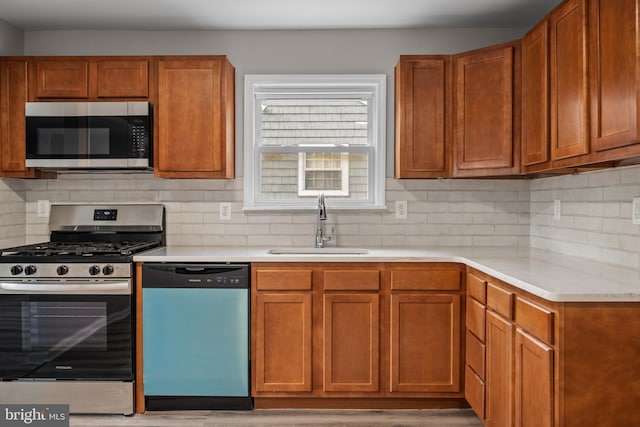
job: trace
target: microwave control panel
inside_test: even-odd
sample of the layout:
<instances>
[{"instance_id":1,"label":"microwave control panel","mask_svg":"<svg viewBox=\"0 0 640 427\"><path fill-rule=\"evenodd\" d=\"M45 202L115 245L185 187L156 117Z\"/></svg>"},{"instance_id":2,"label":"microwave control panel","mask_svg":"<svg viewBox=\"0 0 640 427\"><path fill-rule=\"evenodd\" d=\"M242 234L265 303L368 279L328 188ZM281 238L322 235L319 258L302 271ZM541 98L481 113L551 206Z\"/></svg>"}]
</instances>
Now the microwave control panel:
<instances>
[{"instance_id":1,"label":"microwave control panel","mask_svg":"<svg viewBox=\"0 0 640 427\"><path fill-rule=\"evenodd\" d=\"M144 117L137 118L131 117L129 128L130 128L130 139L131 153L132 157L146 157L150 140L148 128L149 128Z\"/></svg>"}]
</instances>

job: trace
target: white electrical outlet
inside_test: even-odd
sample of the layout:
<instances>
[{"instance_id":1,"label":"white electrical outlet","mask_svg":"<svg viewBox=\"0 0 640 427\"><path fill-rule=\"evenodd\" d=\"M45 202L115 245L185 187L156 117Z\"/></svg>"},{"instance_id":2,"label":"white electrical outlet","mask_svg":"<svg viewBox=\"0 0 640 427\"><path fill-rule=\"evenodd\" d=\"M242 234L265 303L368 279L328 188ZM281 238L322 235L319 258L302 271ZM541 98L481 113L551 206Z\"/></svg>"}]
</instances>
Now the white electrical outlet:
<instances>
[{"instance_id":1,"label":"white electrical outlet","mask_svg":"<svg viewBox=\"0 0 640 427\"><path fill-rule=\"evenodd\" d=\"M632 202L632 223L635 224L639 224L640 226L640 198L634 198Z\"/></svg>"},{"instance_id":2,"label":"white electrical outlet","mask_svg":"<svg viewBox=\"0 0 640 427\"><path fill-rule=\"evenodd\" d=\"M38 200L37 203L37 217L45 218L49 218L50 204L49 200Z\"/></svg>"},{"instance_id":3,"label":"white electrical outlet","mask_svg":"<svg viewBox=\"0 0 640 427\"><path fill-rule=\"evenodd\" d=\"M231 203L225 202L221 203L220 204L220 220L229 221L231 220Z\"/></svg>"},{"instance_id":4,"label":"white electrical outlet","mask_svg":"<svg viewBox=\"0 0 640 427\"><path fill-rule=\"evenodd\" d=\"M407 201L396 201L395 204L395 218L398 219L407 219L407 211L408 207L407 205Z\"/></svg>"},{"instance_id":5,"label":"white electrical outlet","mask_svg":"<svg viewBox=\"0 0 640 427\"><path fill-rule=\"evenodd\" d=\"M555 199L554 202L554 209L553 216L554 220L560 220L561 218L561 200L559 199Z\"/></svg>"}]
</instances>

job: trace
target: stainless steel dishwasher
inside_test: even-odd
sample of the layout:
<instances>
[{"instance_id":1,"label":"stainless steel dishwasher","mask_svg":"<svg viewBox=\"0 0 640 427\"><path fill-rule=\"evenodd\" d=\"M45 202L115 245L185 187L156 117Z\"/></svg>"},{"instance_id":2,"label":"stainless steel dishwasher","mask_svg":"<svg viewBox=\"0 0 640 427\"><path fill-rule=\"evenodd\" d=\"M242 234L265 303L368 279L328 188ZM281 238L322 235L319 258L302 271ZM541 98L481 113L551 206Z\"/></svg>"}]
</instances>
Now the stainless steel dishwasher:
<instances>
[{"instance_id":1,"label":"stainless steel dishwasher","mask_svg":"<svg viewBox=\"0 0 640 427\"><path fill-rule=\"evenodd\" d=\"M143 384L146 409L153 410L208 409L252 409L252 400L249 393L249 264L175 263L144 263L142 270L143 373Z\"/></svg>"}]
</instances>

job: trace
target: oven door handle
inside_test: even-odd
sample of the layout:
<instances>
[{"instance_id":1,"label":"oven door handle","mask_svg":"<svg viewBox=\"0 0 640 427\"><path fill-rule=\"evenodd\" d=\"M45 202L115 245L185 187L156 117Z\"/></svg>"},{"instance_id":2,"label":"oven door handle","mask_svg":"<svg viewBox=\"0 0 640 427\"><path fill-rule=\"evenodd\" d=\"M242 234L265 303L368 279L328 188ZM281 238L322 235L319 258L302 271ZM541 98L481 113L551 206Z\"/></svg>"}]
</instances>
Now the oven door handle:
<instances>
[{"instance_id":1,"label":"oven door handle","mask_svg":"<svg viewBox=\"0 0 640 427\"><path fill-rule=\"evenodd\" d=\"M80 284L41 282L36 283L4 282L0 282L0 294L30 293L37 294L128 294L132 294L131 281L122 281L107 282L92 284Z\"/></svg>"}]
</instances>

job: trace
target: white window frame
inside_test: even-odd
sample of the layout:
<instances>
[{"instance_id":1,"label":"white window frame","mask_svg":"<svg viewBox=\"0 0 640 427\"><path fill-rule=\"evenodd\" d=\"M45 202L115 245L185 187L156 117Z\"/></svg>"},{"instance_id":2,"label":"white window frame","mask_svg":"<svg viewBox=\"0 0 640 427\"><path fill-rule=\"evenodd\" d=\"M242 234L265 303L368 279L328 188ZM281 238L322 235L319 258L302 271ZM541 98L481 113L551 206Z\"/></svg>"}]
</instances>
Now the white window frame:
<instances>
[{"instance_id":1,"label":"white window frame","mask_svg":"<svg viewBox=\"0 0 640 427\"><path fill-rule=\"evenodd\" d=\"M386 75L245 75L244 94L244 210L307 210L316 208L316 199L312 197L303 197L293 200L264 200L260 198L260 159L262 153L269 152L269 147L260 146L260 128L261 101L267 99L285 99L293 97L308 98L367 99L371 106L369 110L368 131L369 144L365 146L328 146L321 149L325 152L366 152L368 156L368 198L359 200L354 200L344 197L332 197L326 192L327 197L326 202L328 208L361 210L368 209L385 209L386 121ZM289 149L290 153L311 152L318 151L318 147L306 147L296 146ZM278 147L278 152L287 152L286 148Z\"/></svg>"}]
</instances>

